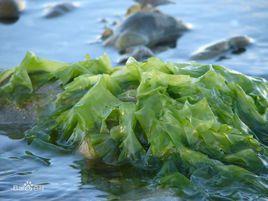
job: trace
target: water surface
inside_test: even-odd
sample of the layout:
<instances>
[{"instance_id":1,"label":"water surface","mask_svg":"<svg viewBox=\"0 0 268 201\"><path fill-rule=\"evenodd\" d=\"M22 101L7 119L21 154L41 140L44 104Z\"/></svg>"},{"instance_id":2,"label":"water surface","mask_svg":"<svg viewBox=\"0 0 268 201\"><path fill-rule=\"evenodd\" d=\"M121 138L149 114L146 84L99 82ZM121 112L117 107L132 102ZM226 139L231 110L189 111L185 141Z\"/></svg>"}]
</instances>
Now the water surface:
<instances>
[{"instance_id":1,"label":"water surface","mask_svg":"<svg viewBox=\"0 0 268 201\"><path fill-rule=\"evenodd\" d=\"M85 54L89 54L93 57L101 56L104 52L109 54L115 63L119 56L115 50L111 48L104 48L100 42L96 42L105 25L99 21L104 18L108 21L107 25L111 25L115 21L120 21L126 10L132 4L132 0L118 0L114 1L104 0L77 1L81 4L80 8L64 16L52 19L45 19L42 17L45 5L51 2L56 2L58 1L40 0L28 0L27 3L28 8L17 23L10 25L0 25L0 67L5 68L17 65L21 61L24 56L26 51L32 51L45 58L54 59L69 62L74 62L83 59ZM202 46L215 41L236 35L247 35L253 38L255 42L244 54L232 56L229 59L217 62L212 60L204 63L218 63L239 71L250 74L268 74L268 36L267 32L268 28L268 0L257 0L253 1L243 0L220 0L216 1L204 0L180 0L174 5L168 5L161 7L162 11L183 20L184 22L192 24L193 29L184 35L177 43L177 48L169 50L158 55L161 59L172 61L188 61L192 52Z\"/></svg>"}]
</instances>

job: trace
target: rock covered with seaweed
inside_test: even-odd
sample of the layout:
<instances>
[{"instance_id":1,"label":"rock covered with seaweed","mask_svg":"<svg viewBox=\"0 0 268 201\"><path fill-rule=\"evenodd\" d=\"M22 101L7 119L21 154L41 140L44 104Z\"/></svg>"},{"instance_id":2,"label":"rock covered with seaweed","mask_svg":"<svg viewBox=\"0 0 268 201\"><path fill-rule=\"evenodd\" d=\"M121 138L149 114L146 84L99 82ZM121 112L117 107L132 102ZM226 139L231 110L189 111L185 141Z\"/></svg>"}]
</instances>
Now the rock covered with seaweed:
<instances>
[{"instance_id":1,"label":"rock covered with seaweed","mask_svg":"<svg viewBox=\"0 0 268 201\"><path fill-rule=\"evenodd\" d=\"M212 200L221 198L242 199L248 196L258 199L267 197L267 161L268 127L268 82L264 79L250 77L217 65L206 65L194 63L166 63L156 58L152 58L145 62L139 62L130 58L125 66L112 68L108 57L104 56L97 59L87 58L81 62L70 64L49 61L41 59L32 54L28 53L20 66L0 74L0 99L6 105L15 103L23 107L24 103L36 97L38 89L47 85L52 86L56 83L56 95L48 100L49 112L42 113L34 126L26 132L27 141L42 140L70 150L79 148L90 158L99 159L108 164L119 166L126 163L142 169L149 169L154 171L156 185L175 189L177 193L189 199L198 199L202 196Z\"/></svg>"}]
</instances>

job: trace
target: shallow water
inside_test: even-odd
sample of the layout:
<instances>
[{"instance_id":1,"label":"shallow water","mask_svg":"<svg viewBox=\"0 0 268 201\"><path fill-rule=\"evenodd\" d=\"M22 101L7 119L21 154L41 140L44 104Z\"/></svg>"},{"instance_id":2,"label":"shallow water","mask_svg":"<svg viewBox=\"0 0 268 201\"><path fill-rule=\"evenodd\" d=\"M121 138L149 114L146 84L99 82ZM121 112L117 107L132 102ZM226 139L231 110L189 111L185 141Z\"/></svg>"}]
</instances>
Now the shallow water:
<instances>
[{"instance_id":1,"label":"shallow water","mask_svg":"<svg viewBox=\"0 0 268 201\"><path fill-rule=\"evenodd\" d=\"M45 58L54 59L69 62L73 62L83 59L84 55L88 53L93 57L101 56L104 52L109 54L115 63L119 56L115 50L111 48L104 48L101 43L97 39L102 31L105 24L99 21L104 18L108 21L108 25L121 19L124 14L126 9L132 4L132 0L121 0L113 1L103 0L77 1L81 4L80 8L64 16L52 19L46 19L42 18L44 5L49 2L55 2L57 1L37 0L27 0L27 9L17 23L10 25L0 25L0 67L6 68L17 65L22 59L26 51L30 50ZM193 26L192 30L186 33L177 41L177 48L169 50L158 55L161 59L173 61L187 61L192 52L204 45L225 38L236 35L247 35L253 38L255 42L246 52L240 55L231 55L230 58L222 61L203 61L206 63L218 63L248 74L268 74L268 35L266 32L268 29L268 0L262 0L251 1L243 0L221 0L217 1L201 0L179 0L176 5L169 5L161 7L161 10L176 17Z\"/></svg>"},{"instance_id":2,"label":"shallow water","mask_svg":"<svg viewBox=\"0 0 268 201\"><path fill-rule=\"evenodd\" d=\"M173 192L166 190L159 190L148 187L151 181L150 174L143 171L134 170L129 167L119 167L117 168L93 161L87 160L76 153L71 154L52 146L45 145L41 142L34 142L31 146L27 145L23 138L23 133L21 128L2 127L0 129L0 165L0 198L4 200L42 200L46 199L51 200L105 200L109 199L138 200L178 200L179 198L175 196ZM30 181L32 185L37 186L37 190L23 188L26 183ZM19 191L17 186L22 187Z\"/></svg>"},{"instance_id":3,"label":"shallow water","mask_svg":"<svg viewBox=\"0 0 268 201\"><path fill-rule=\"evenodd\" d=\"M121 170L88 161L76 153L69 154L59 150L43 148L39 143L29 147L23 139L22 128L13 126L8 129L0 127L0 200L34 200L38 199L61 200L103 200L112 199L135 200L139 199L150 200L178 200L171 191L161 191L149 187L151 182L148 174L130 170L126 172ZM42 18L44 4L53 1L41 0L27 0L27 9L16 24L6 25L0 24L0 67L7 68L17 65L29 49L41 57L70 62L81 60L87 52L93 57L101 56L104 51L110 55L114 63L118 60L119 56L113 48L104 48L97 39L106 24L99 22L103 18L107 18L109 26L113 21L121 19L127 7L131 5L133 1L119 0L114 1L102 0L80 1L80 8L64 16L53 19L46 19ZM245 0L220 0L216 1L202 0L180 0L176 5L164 6L161 10L194 25L193 29L178 40L176 48L169 50L158 55L162 59L172 61L188 61L190 54L201 46L214 41L235 35L247 35L255 39L254 43L244 54L232 56L228 59L220 61L205 61L224 65L244 73L260 75L268 73L268 33L268 0L249 1ZM41 185L44 190L34 191L12 191L14 185L23 185L28 181L35 185Z\"/></svg>"}]
</instances>

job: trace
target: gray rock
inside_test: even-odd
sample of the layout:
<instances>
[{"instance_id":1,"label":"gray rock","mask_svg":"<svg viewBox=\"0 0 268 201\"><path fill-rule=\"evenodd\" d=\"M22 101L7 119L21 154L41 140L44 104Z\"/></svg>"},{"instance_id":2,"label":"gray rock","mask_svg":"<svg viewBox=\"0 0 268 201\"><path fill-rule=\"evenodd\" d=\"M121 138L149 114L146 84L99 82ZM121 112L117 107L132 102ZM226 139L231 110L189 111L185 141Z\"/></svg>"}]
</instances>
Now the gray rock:
<instances>
[{"instance_id":1,"label":"gray rock","mask_svg":"<svg viewBox=\"0 0 268 201\"><path fill-rule=\"evenodd\" d=\"M202 47L198 50L192 54L191 59L194 60L204 60L211 59L217 57L221 57L225 56L226 53L230 52L236 54L237 54L241 53L245 51L247 46L251 44L253 40L250 38L246 36L236 36L208 45Z\"/></svg>"},{"instance_id":2,"label":"gray rock","mask_svg":"<svg viewBox=\"0 0 268 201\"><path fill-rule=\"evenodd\" d=\"M118 63L122 64L126 62L130 56L131 57L132 57L139 61L142 61L151 57L155 55L154 54L150 49L145 46L135 46L137 47L133 47L126 49L126 54L124 55L119 59Z\"/></svg>"},{"instance_id":3,"label":"gray rock","mask_svg":"<svg viewBox=\"0 0 268 201\"><path fill-rule=\"evenodd\" d=\"M138 46L146 46L149 48L153 48L160 45L170 45L175 46L177 40L183 33L189 29L187 25L171 16L162 13L158 11L146 12L141 12L134 13L134 14L130 16L118 26L115 30L113 35L105 41L104 45L111 45L118 49L120 52L124 52L128 48Z\"/></svg>"},{"instance_id":4,"label":"gray rock","mask_svg":"<svg viewBox=\"0 0 268 201\"><path fill-rule=\"evenodd\" d=\"M4 104L0 104L0 120L0 125L10 125L14 124L19 125L33 125L37 120L40 115L42 115L41 111L44 112L49 112L50 104L62 90L59 83L57 82L55 83L50 83L43 86L36 91L34 95L31 99L24 103L18 106L17 104L10 102L4 102ZM0 103L1 103L2 100L0 98Z\"/></svg>"},{"instance_id":5,"label":"gray rock","mask_svg":"<svg viewBox=\"0 0 268 201\"><path fill-rule=\"evenodd\" d=\"M14 124L19 125L17 124L23 125L28 124L32 124L35 122L36 116L36 105L34 104L27 105L23 107L19 107L14 104L6 104L2 106L0 106L0 125L9 125Z\"/></svg>"},{"instance_id":6,"label":"gray rock","mask_svg":"<svg viewBox=\"0 0 268 201\"><path fill-rule=\"evenodd\" d=\"M70 2L60 2L62 3L58 3L51 5L50 5L45 9L45 13L44 17L47 18L51 18L58 17L70 12L79 6L74 3Z\"/></svg>"}]
</instances>

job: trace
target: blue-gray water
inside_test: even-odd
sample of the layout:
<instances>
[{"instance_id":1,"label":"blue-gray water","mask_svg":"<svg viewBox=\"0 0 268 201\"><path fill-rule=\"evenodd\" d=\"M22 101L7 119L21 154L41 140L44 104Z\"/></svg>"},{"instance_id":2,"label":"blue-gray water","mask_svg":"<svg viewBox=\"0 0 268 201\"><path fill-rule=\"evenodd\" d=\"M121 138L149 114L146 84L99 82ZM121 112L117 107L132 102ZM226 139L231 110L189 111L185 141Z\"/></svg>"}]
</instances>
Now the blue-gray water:
<instances>
[{"instance_id":1,"label":"blue-gray water","mask_svg":"<svg viewBox=\"0 0 268 201\"><path fill-rule=\"evenodd\" d=\"M108 167L102 167L100 172L91 167L82 157L75 153L69 154L43 149L38 146L29 146L23 141L22 130L13 128L0 133L0 200L84 200L105 200L120 195L121 199L128 200L146 199L151 200L176 200L172 192L155 190L147 187L151 180L135 181L135 175L128 174L123 176L121 171ZM103 30L104 24L99 21L105 17L110 25L114 20L120 20L128 7L133 3L129 0L100 0L80 1L81 7L66 15L55 19L46 19L42 18L45 3L56 1L38 0L28 0L26 10L16 24L6 25L0 24L0 67L7 68L18 65L28 50L32 51L41 57L69 62L81 60L87 52L93 57L101 56L104 52L109 54L115 63L119 56L113 48L104 48L100 42L96 42L98 37ZM161 10L194 25L193 29L178 40L177 47L157 55L162 59L172 61L187 61L191 53L203 45L217 40L235 35L248 35L256 41L244 54L233 56L229 59L216 62L244 73L261 75L268 74L268 25L268 0L220 0L216 1L206 0L177 0L177 5L163 6ZM35 185L40 184L44 187L43 191L11 191L14 185L21 185L30 180ZM49 159L49 161L29 155L27 151L41 157ZM211 63L216 61L206 61Z\"/></svg>"},{"instance_id":2,"label":"blue-gray water","mask_svg":"<svg viewBox=\"0 0 268 201\"><path fill-rule=\"evenodd\" d=\"M87 52L93 57L101 55L105 52L109 54L113 61L117 61L119 55L112 48L105 48L99 43L94 43L103 30L104 24L99 22L102 18L106 18L110 24L116 20L120 20L128 7L132 4L132 0L118 0L114 1L106 0L101 0L79 1L82 7L64 16L53 19L42 19L43 9L46 3L57 1L39 0L28 0L27 3L28 8L17 23L10 25L0 25L0 67L5 68L17 65L22 59L26 51L30 50L45 58L60 60L70 62L81 60ZM251 74L264 74L268 73L268 0L256 0L252 1L244 0L220 0L216 1L204 0L177 0L177 5L161 6L161 10L193 25L193 30L188 32L177 41L177 48L169 50L158 55L161 59L175 61L187 61L192 52L202 46L217 40L236 35L244 34L254 38L255 42L244 54L233 56L229 59L217 62L239 71ZM205 61L211 63L216 61Z\"/></svg>"}]
</instances>

